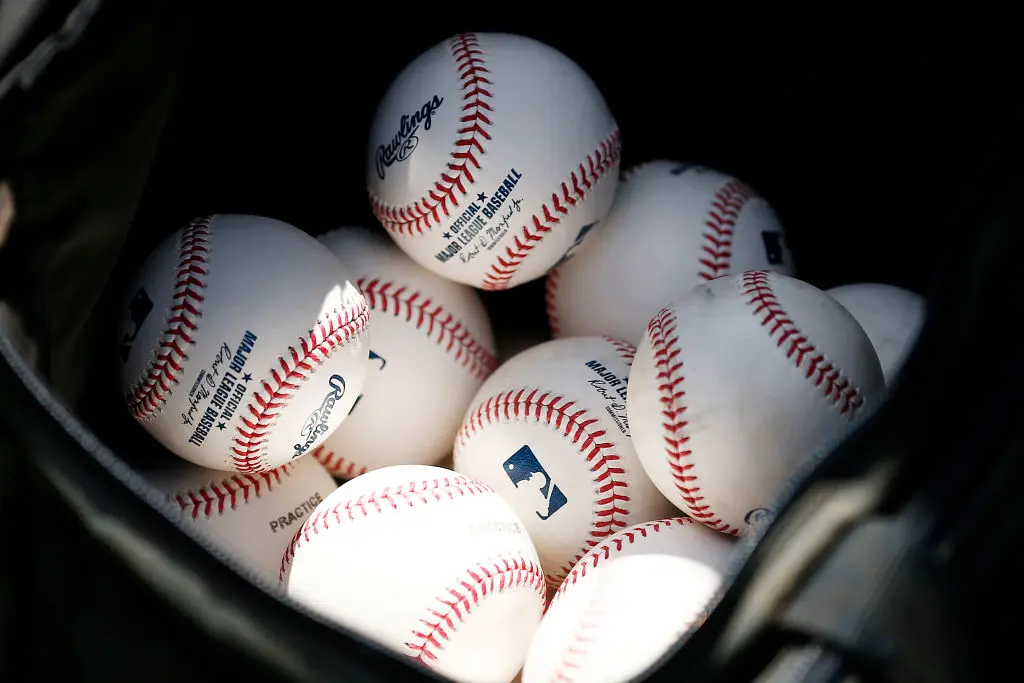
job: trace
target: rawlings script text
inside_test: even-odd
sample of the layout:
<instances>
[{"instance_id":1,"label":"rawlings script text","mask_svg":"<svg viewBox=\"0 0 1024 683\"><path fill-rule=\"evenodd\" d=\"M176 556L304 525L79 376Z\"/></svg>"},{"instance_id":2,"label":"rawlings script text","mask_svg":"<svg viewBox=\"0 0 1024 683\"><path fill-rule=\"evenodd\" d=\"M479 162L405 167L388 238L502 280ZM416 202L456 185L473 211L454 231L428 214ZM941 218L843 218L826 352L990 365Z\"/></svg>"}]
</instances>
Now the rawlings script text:
<instances>
[{"instance_id":1,"label":"rawlings script text","mask_svg":"<svg viewBox=\"0 0 1024 683\"><path fill-rule=\"evenodd\" d=\"M434 95L432 99L424 103L419 110L411 114L401 115L398 133L388 143L379 145L376 154L376 168L378 176L382 181L385 177L385 169L390 167L393 163L404 161L412 154L419 142L418 138L415 134L422 123L423 131L429 131L432 124L432 116L442 104L444 98Z\"/></svg>"},{"instance_id":2,"label":"rawlings script text","mask_svg":"<svg viewBox=\"0 0 1024 683\"><path fill-rule=\"evenodd\" d=\"M300 433L300 437L306 441L294 445L295 454L291 457L296 458L306 452L320 435L326 433L328 429L328 421L335 403L343 397L346 387L345 381L340 375L334 374L330 377L329 382L331 389L324 398L320 406L309 415Z\"/></svg>"}]
</instances>

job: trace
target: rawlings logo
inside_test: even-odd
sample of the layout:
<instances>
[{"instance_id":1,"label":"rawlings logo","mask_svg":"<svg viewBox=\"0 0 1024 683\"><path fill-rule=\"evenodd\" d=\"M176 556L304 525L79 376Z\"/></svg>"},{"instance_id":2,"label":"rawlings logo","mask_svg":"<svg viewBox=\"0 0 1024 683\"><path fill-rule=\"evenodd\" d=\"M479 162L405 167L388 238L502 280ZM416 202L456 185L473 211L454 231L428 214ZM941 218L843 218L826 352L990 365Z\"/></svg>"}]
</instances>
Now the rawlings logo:
<instances>
[{"instance_id":1,"label":"rawlings logo","mask_svg":"<svg viewBox=\"0 0 1024 683\"><path fill-rule=\"evenodd\" d=\"M328 430L328 421L335 403L343 397L346 387L345 381L340 375L334 374L330 378L329 382L331 389L324 398L320 406L309 415L300 433L300 437L305 439L304 443L294 445L295 454L291 458L298 457L307 451L318 437Z\"/></svg>"},{"instance_id":2,"label":"rawlings logo","mask_svg":"<svg viewBox=\"0 0 1024 683\"><path fill-rule=\"evenodd\" d=\"M431 129L433 115L443 103L443 99L435 94L432 99L425 102L419 110L410 115L401 115L399 130L389 143L378 146L376 156L376 168L378 176L382 181L385 177L385 169L397 162L403 161L411 155L417 146L419 141L415 134L422 123L423 130L427 131Z\"/></svg>"}]
</instances>

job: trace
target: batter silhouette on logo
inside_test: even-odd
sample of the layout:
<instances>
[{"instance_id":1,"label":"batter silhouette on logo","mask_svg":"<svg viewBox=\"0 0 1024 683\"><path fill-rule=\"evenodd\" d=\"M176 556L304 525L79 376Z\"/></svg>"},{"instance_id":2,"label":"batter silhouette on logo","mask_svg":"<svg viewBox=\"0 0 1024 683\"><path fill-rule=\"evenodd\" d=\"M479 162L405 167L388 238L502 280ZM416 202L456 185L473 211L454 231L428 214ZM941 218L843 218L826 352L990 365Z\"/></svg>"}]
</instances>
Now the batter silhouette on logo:
<instances>
[{"instance_id":1,"label":"batter silhouette on logo","mask_svg":"<svg viewBox=\"0 0 1024 683\"><path fill-rule=\"evenodd\" d=\"M136 337L142 325L152 310L153 304L144 289L140 288L135 295L129 304L128 308L129 318L133 326L133 332L124 334L120 350L120 354L122 361L126 362L130 354L132 343Z\"/></svg>"},{"instance_id":2,"label":"batter silhouette on logo","mask_svg":"<svg viewBox=\"0 0 1024 683\"><path fill-rule=\"evenodd\" d=\"M782 234L777 231L762 231L762 238L764 243L767 261L772 265L780 265L784 263L782 243Z\"/></svg>"},{"instance_id":3,"label":"batter silhouette on logo","mask_svg":"<svg viewBox=\"0 0 1024 683\"><path fill-rule=\"evenodd\" d=\"M670 174L678 176L692 170L693 171L700 174L710 171L710 169L702 165L693 163L684 163L675 167L669 171Z\"/></svg>"},{"instance_id":4,"label":"batter silhouette on logo","mask_svg":"<svg viewBox=\"0 0 1024 683\"><path fill-rule=\"evenodd\" d=\"M556 485L552 482L551 478L528 445L525 445L504 462L504 471L518 490L535 490L540 500L540 508L535 512L540 519L546 520L566 504L567 498Z\"/></svg>"},{"instance_id":5,"label":"batter silhouette on logo","mask_svg":"<svg viewBox=\"0 0 1024 683\"><path fill-rule=\"evenodd\" d=\"M552 268L552 269L556 268L563 263L571 258L578 249L588 232L592 230L597 223L596 221L582 227L573 242L562 257Z\"/></svg>"}]
</instances>

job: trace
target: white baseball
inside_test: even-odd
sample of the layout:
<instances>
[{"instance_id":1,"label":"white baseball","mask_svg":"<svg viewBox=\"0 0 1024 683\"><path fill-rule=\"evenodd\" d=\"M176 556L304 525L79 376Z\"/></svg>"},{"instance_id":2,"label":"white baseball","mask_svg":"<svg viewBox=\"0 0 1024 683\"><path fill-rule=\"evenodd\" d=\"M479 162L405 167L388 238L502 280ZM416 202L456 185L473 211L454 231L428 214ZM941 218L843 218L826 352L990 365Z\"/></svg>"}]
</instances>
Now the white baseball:
<instances>
[{"instance_id":1,"label":"white baseball","mask_svg":"<svg viewBox=\"0 0 1024 683\"><path fill-rule=\"evenodd\" d=\"M636 354L627 406L635 446L644 468L660 491L684 512L714 529L737 536L773 504L779 490L832 440L843 434L884 396L884 381L879 361L865 333L850 314L830 296L803 281L768 271L752 271L707 282L661 311L650 322Z\"/></svg>"},{"instance_id":2,"label":"white baseball","mask_svg":"<svg viewBox=\"0 0 1024 683\"><path fill-rule=\"evenodd\" d=\"M476 290L428 272L406 256L386 237L363 228L347 227L323 235L320 239L345 265L364 295L371 311L373 333L370 345L371 368L354 411L313 454L336 476L350 478L379 467L401 464L436 464L451 452L452 442L471 399L496 365L494 338L485 309Z\"/></svg>"},{"instance_id":3,"label":"white baseball","mask_svg":"<svg viewBox=\"0 0 1024 683\"><path fill-rule=\"evenodd\" d=\"M196 219L164 240L145 261L128 293L119 332L122 362L122 385L129 411L153 437L178 456L206 468L247 473L264 472L316 448L345 417L359 393L367 370L367 303L336 257L320 242L286 223L263 217L224 214Z\"/></svg>"},{"instance_id":4,"label":"white baseball","mask_svg":"<svg viewBox=\"0 0 1024 683\"><path fill-rule=\"evenodd\" d=\"M676 517L641 524L615 534L578 561L553 598L529 649L522 675L523 683L547 683L551 681L599 683L622 683L635 679L702 624L720 590L735 543L689 518Z\"/></svg>"},{"instance_id":5,"label":"white baseball","mask_svg":"<svg viewBox=\"0 0 1024 683\"><path fill-rule=\"evenodd\" d=\"M519 670L544 608L545 590L537 554L520 520L492 489L472 478L429 465L383 467L347 482L325 499L296 535L283 560L280 576L288 594L323 616L410 657L441 674L460 681L510 681Z\"/></svg>"},{"instance_id":6,"label":"white baseball","mask_svg":"<svg viewBox=\"0 0 1024 683\"><path fill-rule=\"evenodd\" d=\"M637 344L650 318L662 308L705 281L728 274L757 269L770 269L791 275L794 262L786 244L783 227L768 202L740 180L720 172L692 164L661 160L643 164L624 172L616 200L607 218L572 258L550 273L545 284L549 324L555 336L608 335Z\"/></svg>"},{"instance_id":7,"label":"white baseball","mask_svg":"<svg viewBox=\"0 0 1024 683\"><path fill-rule=\"evenodd\" d=\"M468 33L454 36L420 55L397 76L380 104L373 121L368 152L367 183L373 212L403 250L422 266L452 280L488 290L509 288L541 277L607 214L616 192L620 147L618 127L597 86L578 65L555 49L530 38L510 34Z\"/></svg>"},{"instance_id":8,"label":"white baseball","mask_svg":"<svg viewBox=\"0 0 1024 683\"><path fill-rule=\"evenodd\" d=\"M860 324L870 339L880 360L887 386L891 386L903 366L917 339L925 320L926 310L926 301L921 295L892 285L874 283L846 284L825 291L846 308Z\"/></svg>"},{"instance_id":9,"label":"white baseball","mask_svg":"<svg viewBox=\"0 0 1024 683\"><path fill-rule=\"evenodd\" d=\"M556 587L579 558L610 535L633 524L667 516L673 509L645 475L631 441L625 398L634 348L626 343L600 337L555 339L523 352L501 365L480 389L455 440L454 469L484 481L503 497L522 519L535 544L550 587Z\"/></svg>"},{"instance_id":10,"label":"white baseball","mask_svg":"<svg viewBox=\"0 0 1024 683\"><path fill-rule=\"evenodd\" d=\"M255 474L230 473L201 467L179 459L148 470L144 476L153 486L167 494L168 498L179 506L182 520L195 525L226 551L244 558L258 572L272 582L278 578L282 557L296 531L321 501L338 487L326 470L311 457L303 457L268 471Z\"/></svg>"}]
</instances>

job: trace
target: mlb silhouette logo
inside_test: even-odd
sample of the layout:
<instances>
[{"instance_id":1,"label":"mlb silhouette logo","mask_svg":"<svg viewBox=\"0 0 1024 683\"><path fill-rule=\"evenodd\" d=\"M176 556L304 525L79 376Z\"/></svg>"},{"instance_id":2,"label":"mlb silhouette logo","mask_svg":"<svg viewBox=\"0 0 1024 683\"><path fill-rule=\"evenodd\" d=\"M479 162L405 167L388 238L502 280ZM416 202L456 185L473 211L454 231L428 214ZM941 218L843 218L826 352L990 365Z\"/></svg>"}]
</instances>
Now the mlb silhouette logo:
<instances>
[{"instance_id":1,"label":"mlb silhouette logo","mask_svg":"<svg viewBox=\"0 0 1024 683\"><path fill-rule=\"evenodd\" d=\"M678 176L690 171L700 174L705 173L712 170L705 166L693 163L684 163L673 168L668 172L673 175Z\"/></svg>"},{"instance_id":2,"label":"mlb silhouette logo","mask_svg":"<svg viewBox=\"0 0 1024 683\"><path fill-rule=\"evenodd\" d=\"M552 268L552 270L571 258L576 252L582 243L587 234L596 226L597 221L593 222L593 223L586 225L581 228L574 241L566 251L562 257Z\"/></svg>"},{"instance_id":3,"label":"mlb silhouette logo","mask_svg":"<svg viewBox=\"0 0 1024 683\"><path fill-rule=\"evenodd\" d=\"M762 237L764 244L767 261L771 265L780 265L784 263L784 259L782 241L782 234L777 231L762 231Z\"/></svg>"},{"instance_id":4,"label":"mlb silhouette logo","mask_svg":"<svg viewBox=\"0 0 1024 683\"><path fill-rule=\"evenodd\" d=\"M504 471L516 488L521 491L534 493L538 498L536 504L538 509L534 511L540 519L547 520L567 503L567 498L557 486L553 483L551 478L528 445L525 445L504 462Z\"/></svg>"},{"instance_id":5,"label":"mlb silhouette logo","mask_svg":"<svg viewBox=\"0 0 1024 683\"><path fill-rule=\"evenodd\" d=\"M144 289L140 288L135 295L129 304L128 309L129 319L134 328L130 334L126 333L123 337L120 349L120 354L122 361L126 362L129 356L131 349L131 344L136 337L142 325L152 310L153 304Z\"/></svg>"}]
</instances>

